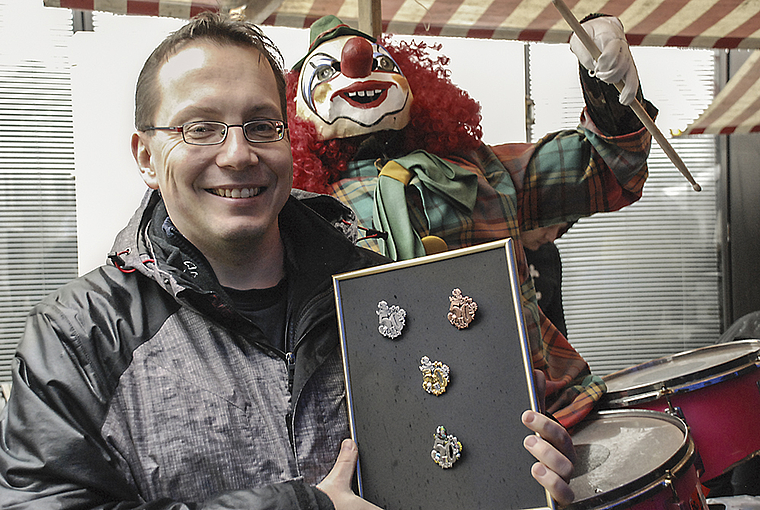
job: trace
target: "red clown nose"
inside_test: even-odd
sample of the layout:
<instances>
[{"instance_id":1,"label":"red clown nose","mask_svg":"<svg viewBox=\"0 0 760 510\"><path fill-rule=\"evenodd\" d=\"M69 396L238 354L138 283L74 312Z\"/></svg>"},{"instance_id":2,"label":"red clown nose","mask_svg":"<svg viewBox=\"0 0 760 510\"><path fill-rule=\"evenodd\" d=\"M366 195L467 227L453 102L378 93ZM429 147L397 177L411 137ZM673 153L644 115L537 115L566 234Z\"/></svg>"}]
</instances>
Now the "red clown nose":
<instances>
[{"instance_id":1,"label":"red clown nose","mask_svg":"<svg viewBox=\"0 0 760 510\"><path fill-rule=\"evenodd\" d=\"M350 78L360 78L368 76L372 72L373 56L373 49L370 41L362 37L353 37L347 41L342 51L341 60L341 73Z\"/></svg>"}]
</instances>

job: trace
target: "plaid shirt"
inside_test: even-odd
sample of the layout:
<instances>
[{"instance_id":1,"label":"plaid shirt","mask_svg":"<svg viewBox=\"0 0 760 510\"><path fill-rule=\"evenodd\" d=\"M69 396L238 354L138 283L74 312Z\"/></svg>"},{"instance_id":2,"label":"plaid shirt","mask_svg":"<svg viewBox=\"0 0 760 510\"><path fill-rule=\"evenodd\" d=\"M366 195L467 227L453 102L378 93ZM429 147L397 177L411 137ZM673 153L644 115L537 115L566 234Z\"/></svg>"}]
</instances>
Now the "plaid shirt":
<instances>
[{"instance_id":1,"label":"plaid shirt","mask_svg":"<svg viewBox=\"0 0 760 510\"><path fill-rule=\"evenodd\" d=\"M585 109L579 128L547 135L536 144L508 144L490 147L485 145L467 156L450 156L447 160L473 172L478 177L477 198L473 210L466 210L422 184L419 178L413 177L406 188L407 204L412 225L420 237L432 235L442 238L450 250L510 237L519 241L520 229L528 230L561 222L570 222L597 212L617 210L639 199L648 172L646 164L651 138L645 129L621 136L605 136L595 125ZM587 363L543 314L538 306L533 283L521 244L516 244L517 265L521 284L522 302L534 367L543 371L547 380L547 408L565 427L572 427L588 414L606 389L600 377L591 374ZM361 227L373 228L373 205L378 172L373 160L353 161L341 180L333 183L331 194L354 209ZM382 248L377 239L367 238L358 243L382 253Z\"/></svg>"}]
</instances>

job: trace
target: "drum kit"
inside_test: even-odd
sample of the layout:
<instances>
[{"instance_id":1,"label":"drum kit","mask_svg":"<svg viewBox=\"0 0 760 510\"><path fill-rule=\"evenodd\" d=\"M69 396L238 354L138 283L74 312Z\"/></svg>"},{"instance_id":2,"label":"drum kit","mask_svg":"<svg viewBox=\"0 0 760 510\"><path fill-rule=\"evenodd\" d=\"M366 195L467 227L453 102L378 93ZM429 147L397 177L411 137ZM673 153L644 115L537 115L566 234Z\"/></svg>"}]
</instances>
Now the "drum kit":
<instances>
[{"instance_id":1,"label":"drum kit","mask_svg":"<svg viewBox=\"0 0 760 510\"><path fill-rule=\"evenodd\" d=\"M567 508L574 510L587 509L686 510L708 509L701 485L724 474L760 453L760 340L742 340L700 348L658 359L604 376L608 391L599 403L600 410L570 431L579 458L570 485L576 495L576 501Z\"/></svg>"}]
</instances>

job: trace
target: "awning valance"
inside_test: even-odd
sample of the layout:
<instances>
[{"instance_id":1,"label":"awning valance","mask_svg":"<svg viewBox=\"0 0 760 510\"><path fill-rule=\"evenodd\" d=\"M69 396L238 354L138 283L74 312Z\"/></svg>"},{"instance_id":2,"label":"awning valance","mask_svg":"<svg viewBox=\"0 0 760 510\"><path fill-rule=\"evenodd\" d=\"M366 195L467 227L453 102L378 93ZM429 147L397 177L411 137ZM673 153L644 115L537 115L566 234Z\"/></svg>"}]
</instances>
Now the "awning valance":
<instances>
[{"instance_id":1,"label":"awning valance","mask_svg":"<svg viewBox=\"0 0 760 510\"><path fill-rule=\"evenodd\" d=\"M573 0L566 2L579 19L592 12L602 12L618 16L624 23L629 41L632 45L713 48L760 48L760 0ZM571 32L549 0L382 0L382 30L389 33L452 36L550 42L567 42ZM334 14L353 26L358 26L358 0L283 0L273 12L271 2L237 0L237 5L249 3L246 14L251 20L257 17L253 12L258 4L264 5L265 11L255 21L264 24L304 28L323 15ZM217 10L231 0L104 0L43 0L46 6L105 11L124 14L136 14L187 18L202 10Z\"/></svg>"},{"instance_id":2,"label":"awning valance","mask_svg":"<svg viewBox=\"0 0 760 510\"><path fill-rule=\"evenodd\" d=\"M154 16L181 18L190 18L203 11L216 11L220 9L220 2L216 0L43 0L44 6L108 12L119 14Z\"/></svg>"},{"instance_id":3,"label":"awning valance","mask_svg":"<svg viewBox=\"0 0 760 510\"><path fill-rule=\"evenodd\" d=\"M692 123L683 131L680 135L699 134L738 134L760 132L760 51L754 51L715 98L710 106Z\"/></svg>"}]
</instances>

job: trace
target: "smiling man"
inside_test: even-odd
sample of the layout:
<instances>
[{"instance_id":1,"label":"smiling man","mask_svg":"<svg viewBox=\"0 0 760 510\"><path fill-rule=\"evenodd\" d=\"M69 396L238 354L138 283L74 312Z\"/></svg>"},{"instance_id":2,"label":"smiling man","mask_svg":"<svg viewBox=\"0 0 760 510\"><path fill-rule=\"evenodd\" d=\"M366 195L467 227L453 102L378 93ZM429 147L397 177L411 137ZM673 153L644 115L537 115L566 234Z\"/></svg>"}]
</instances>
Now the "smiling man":
<instances>
[{"instance_id":1,"label":"smiling man","mask_svg":"<svg viewBox=\"0 0 760 510\"><path fill-rule=\"evenodd\" d=\"M132 152L149 190L128 226L118 235L106 265L64 286L33 309L15 359L12 395L0 418L0 507L11 509L332 509L377 508L350 491L358 451L349 434L331 275L388 261L384 257L355 246L340 228L353 219L353 213L334 199L291 190L292 162L285 112L285 85L278 52L256 26L219 15L203 14L165 40L148 59L139 78L136 93L136 131L131 140ZM538 460L532 472L561 503L573 499L568 484L573 448L566 430L543 415L527 411L522 418L532 433L524 444Z\"/></svg>"},{"instance_id":2,"label":"smiling man","mask_svg":"<svg viewBox=\"0 0 760 510\"><path fill-rule=\"evenodd\" d=\"M132 137L132 150L144 180L151 189L159 190L174 227L208 259L222 285L239 289L272 287L283 278L282 247L277 218L290 194L292 179L292 158L287 138L275 75L269 62L260 55L243 48L193 43L162 65L156 76L156 91L161 100L152 119L137 119L139 131Z\"/></svg>"}]
</instances>

